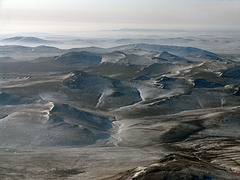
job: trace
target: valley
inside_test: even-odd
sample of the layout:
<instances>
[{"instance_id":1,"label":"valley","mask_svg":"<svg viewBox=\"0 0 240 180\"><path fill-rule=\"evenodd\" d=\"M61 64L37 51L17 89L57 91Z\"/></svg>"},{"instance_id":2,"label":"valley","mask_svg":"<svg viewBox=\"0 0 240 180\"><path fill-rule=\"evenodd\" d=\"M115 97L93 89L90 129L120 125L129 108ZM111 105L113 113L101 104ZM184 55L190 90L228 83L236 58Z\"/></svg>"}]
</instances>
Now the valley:
<instances>
[{"instance_id":1,"label":"valley","mask_svg":"<svg viewBox=\"0 0 240 180\"><path fill-rule=\"evenodd\" d=\"M240 70L239 61L226 55L220 54L193 47L137 43L105 48L89 47L64 49L48 46L36 46L2 45L0 51L2 57L0 61L0 179L128 179L163 179L167 177L174 179L240 179L240 131ZM24 38L15 39L10 40L18 41Z\"/></svg>"}]
</instances>

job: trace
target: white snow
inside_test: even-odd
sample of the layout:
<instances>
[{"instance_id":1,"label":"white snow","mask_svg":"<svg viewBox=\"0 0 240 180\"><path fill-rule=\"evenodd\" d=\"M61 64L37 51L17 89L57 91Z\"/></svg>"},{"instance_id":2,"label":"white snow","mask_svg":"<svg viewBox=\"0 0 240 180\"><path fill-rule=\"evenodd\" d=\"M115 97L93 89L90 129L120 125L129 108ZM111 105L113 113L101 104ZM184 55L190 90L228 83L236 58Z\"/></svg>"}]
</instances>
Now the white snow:
<instances>
[{"instance_id":1,"label":"white snow","mask_svg":"<svg viewBox=\"0 0 240 180\"><path fill-rule=\"evenodd\" d=\"M103 101L103 97L104 99L105 92L103 92L99 98L97 104L96 103L96 108L98 108L101 104Z\"/></svg>"},{"instance_id":2,"label":"white snow","mask_svg":"<svg viewBox=\"0 0 240 180\"><path fill-rule=\"evenodd\" d=\"M212 118L221 116L223 113L224 112L213 112L215 113L210 113L199 117L204 119L207 118Z\"/></svg>"},{"instance_id":3,"label":"white snow","mask_svg":"<svg viewBox=\"0 0 240 180\"><path fill-rule=\"evenodd\" d=\"M113 138L112 142L114 146L118 147L118 143L122 141L121 134L122 131L124 126L124 125L125 124L120 121L115 121L114 120L113 125L117 127L117 132L111 136Z\"/></svg>"},{"instance_id":4,"label":"white snow","mask_svg":"<svg viewBox=\"0 0 240 180\"><path fill-rule=\"evenodd\" d=\"M108 89L104 91L99 98L97 104L96 103L96 108L98 108L103 102L104 104L104 100L105 96L111 95L113 92L113 90L109 89Z\"/></svg>"},{"instance_id":5,"label":"white snow","mask_svg":"<svg viewBox=\"0 0 240 180\"><path fill-rule=\"evenodd\" d=\"M44 123L45 123L49 120L50 116L50 112L54 107L55 106L53 102L50 101L50 102L46 104L46 105L48 109L41 112L45 114L43 116L45 119Z\"/></svg>"},{"instance_id":6,"label":"white snow","mask_svg":"<svg viewBox=\"0 0 240 180\"><path fill-rule=\"evenodd\" d=\"M144 173L145 173L147 168L145 167L137 167L136 170L137 171L132 177L132 179L136 178L140 175Z\"/></svg>"},{"instance_id":7,"label":"white snow","mask_svg":"<svg viewBox=\"0 0 240 180\"><path fill-rule=\"evenodd\" d=\"M140 96L143 102L144 100L145 102L145 98L142 91L139 89L138 90L140 94Z\"/></svg>"}]
</instances>

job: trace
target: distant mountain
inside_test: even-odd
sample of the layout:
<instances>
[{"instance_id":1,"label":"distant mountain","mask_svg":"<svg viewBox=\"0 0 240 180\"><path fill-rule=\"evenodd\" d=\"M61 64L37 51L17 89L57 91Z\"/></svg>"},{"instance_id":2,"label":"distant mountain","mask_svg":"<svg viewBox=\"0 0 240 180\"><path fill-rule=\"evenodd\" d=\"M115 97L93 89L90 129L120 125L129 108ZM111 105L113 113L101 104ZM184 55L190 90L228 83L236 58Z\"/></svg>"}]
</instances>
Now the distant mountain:
<instances>
[{"instance_id":1,"label":"distant mountain","mask_svg":"<svg viewBox=\"0 0 240 180\"><path fill-rule=\"evenodd\" d=\"M182 61L186 60L195 61L202 60L200 61L209 60L222 60L218 55L208 51L196 48L191 47L173 46L160 45L146 44L130 44L116 47L108 48L87 47L87 48L60 49L55 47L47 46L43 45L34 47L15 45L10 45L0 46L0 52L2 56L7 56L11 57L15 59L21 59L32 60L41 57L45 57L58 56L60 57L56 57L60 62L64 62L68 64L83 63L83 61L90 60L88 65L95 65L100 63L100 57L102 62L123 63L127 64L148 65L164 60L165 61Z\"/></svg>"},{"instance_id":2,"label":"distant mountain","mask_svg":"<svg viewBox=\"0 0 240 180\"><path fill-rule=\"evenodd\" d=\"M149 58L144 56L140 56L135 54L128 54L130 55L125 55L125 57L121 59L118 60L117 63L123 64L127 64L142 65L148 65L154 63L152 62L151 62Z\"/></svg>"},{"instance_id":3,"label":"distant mountain","mask_svg":"<svg viewBox=\"0 0 240 180\"><path fill-rule=\"evenodd\" d=\"M159 76L166 73L171 72L173 72L177 70L178 68L178 66L169 62L161 64L159 63L155 63L148 66L144 68L140 71L141 76L145 76L147 75L149 77L155 76Z\"/></svg>"},{"instance_id":4,"label":"distant mountain","mask_svg":"<svg viewBox=\"0 0 240 180\"><path fill-rule=\"evenodd\" d=\"M39 44L52 44L56 43L55 41L51 41L42 39L41 38L33 37L17 36L16 37L12 37L3 39L1 40L2 42L13 43L18 43L16 44L24 43Z\"/></svg>"},{"instance_id":5,"label":"distant mountain","mask_svg":"<svg viewBox=\"0 0 240 180\"><path fill-rule=\"evenodd\" d=\"M32 48L31 49L32 52L41 53L60 53L64 51L60 49L55 47L48 46L42 45L43 46L39 46Z\"/></svg>"},{"instance_id":6,"label":"distant mountain","mask_svg":"<svg viewBox=\"0 0 240 180\"><path fill-rule=\"evenodd\" d=\"M197 48L191 47L173 46L164 45L148 44L131 44L129 45L125 45L112 48L111 49L116 51L117 50L124 51L122 52L128 51L132 49L138 49L142 50L153 51L162 52L167 51L167 52L177 56L183 57L194 56L194 57L204 55L208 55L212 56L219 57L218 55L208 51Z\"/></svg>"},{"instance_id":7,"label":"distant mountain","mask_svg":"<svg viewBox=\"0 0 240 180\"><path fill-rule=\"evenodd\" d=\"M153 58L154 59L162 60L171 61L183 61L186 59L182 58L181 58L175 55L171 54L166 51L163 51L163 52Z\"/></svg>"},{"instance_id":8,"label":"distant mountain","mask_svg":"<svg viewBox=\"0 0 240 180\"><path fill-rule=\"evenodd\" d=\"M14 59L8 56L4 57L0 57L0 61L10 61L14 60Z\"/></svg>"},{"instance_id":9,"label":"distant mountain","mask_svg":"<svg viewBox=\"0 0 240 180\"><path fill-rule=\"evenodd\" d=\"M3 46L0 46L0 51L1 55L8 55L13 54L17 52L20 53L18 52L23 53L27 53L31 52L32 48L30 47L23 46L13 45L7 45Z\"/></svg>"},{"instance_id":10,"label":"distant mountain","mask_svg":"<svg viewBox=\"0 0 240 180\"><path fill-rule=\"evenodd\" d=\"M30 47L26 46L14 45L6 45L4 46L0 46L0 53L2 54L6 54L10 53L8 54L21 53L44 53L46 54L50 52L51 53L56 53L63 52L63 50L61 50L55 47L47 46L41 45L43 46Z\"/></svg>"},{"instance_id":11,"label":"distant mountain","mask_svg":"<svg viewBox=\"0 0 240 180\"><path fill-rule=\"evenodd\" d=\"M109 51L109 50L105 48L93 47L84 47L82 48L73 48L67 51L72 52L78 52L85 51L95 53L107 53L112 51Z\"/></svg>"},{"instance_id":12,"label":"distant mountain","mask_svg":"<svg viewBox=\"0 0 240 180\"><path fill-rule=\"evenodd\" d=\"M84 52L69 52L59 56L54 59L57 61L63 63L66 65L76 64L80 65L91 66L97 65L101 62L102 58L101 56L96 55L92 53L86 52L82 51Z\"/></svg>"},{"instance_id":13,"label":"distant mountain","mask_svg":"<svg viewBox=\"0 0 240 180\"><path fill-rule=\"evenodd\" d=\"M104 30L107 31L119 32L117 31L122 32L163 32L167 31L167 32L171 31L176 32L186 32L183 30L175 30L161 29L144 29L130 28L123 28L121 29L109 30Z\"/></svg>"},{"instance_id":14,"label":"distant mountain","mask_svg":"<svg viewBox=\"0 0 240 180\"><path fill-rule=\"evenodd\" d=\"M102 62L108 62L115 63L121 59L122 59L126 57L126 54L120 51L113 51L115 52L105 53L104 52L103 56Z\"/></svg>"},{"instance_id":15,"label":"distant mountain","mask_svg":"<svg viewBox=\"0 0 240 180\"><path fill-rule=\"evenodd\" d=\"M67 51L59 49L55 47L45 46L45 45L33 47L17 45L3 45L5 46L0 46L0 52L1 56L6 57L10 57L15 59L28 60L33 60L40 57L45 57L56 56L62 54Z\"/></svg>"},{"instance_id":16,"label":"distant mountain","mask_svg":"<svg viewBox=\"0 0 240 180\"><path fill-rule=\"evenodd\" d=\"M115 40L115 43L120 43L129 44L134 42L135 40L134 39L126 38L121 38L123 39L119 39Z\"/></svg>"},{"instance_id":17,"label":"distant mountain","mask_svg":"<svg viewBox=\"0 0 240 180\"><path fill-rule=\"evenodd\" d=\"M196 56L201 59L214 60L222 60L219 56L208 54L204 54L202 55Z\"/></svg>"}]
</instances>

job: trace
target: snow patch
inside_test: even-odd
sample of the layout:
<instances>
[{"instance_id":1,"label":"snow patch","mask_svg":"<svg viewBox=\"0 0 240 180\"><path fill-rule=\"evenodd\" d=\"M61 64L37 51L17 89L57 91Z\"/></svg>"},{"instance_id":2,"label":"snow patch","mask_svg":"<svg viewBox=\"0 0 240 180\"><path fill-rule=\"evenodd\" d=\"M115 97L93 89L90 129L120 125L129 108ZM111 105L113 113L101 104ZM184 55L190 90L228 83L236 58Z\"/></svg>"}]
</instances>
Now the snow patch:
<instances>
[{"instance_id":1,"label":"snow patch","mask_svg":"<svg viewBox=\"0 0 240 180\"><path fill-rule=\"evenodd\" d=\"M140 89L136 89L139 91L141 99L143 100L141 101L145 101L145 98L142 91Z\"/></svg>"},{"instance_id":2,"label":"snow patch","mask_svg":"<svg viewBox=\"0 0 240 180\"><path fill-rule=\"evenodd\" d=\"M74 73L70 73L66 75L64 75L63 74L62 79L66 79L71 77L75 75Z\"/></svg>"},{"instance_id":3,"label":"snow patch","mask_svg":"<svg viewBox=\"0 0 240 180\"><path fill-rule=\"evenodd\" d=\"M137 171L132 177L131 179L137 178L138 177L144 173L146 172L147 168L148 167L138 167L134 170Z\"/></svg>"},{"instance_id":4,"label":"snow patch","mask_svg":"<svg viewBox=\"0 0 240 180\"><path fill-rule=\"evenodd\" d=\"M97 104L96 103L96 108L97 108L102 104L105 93L104 91L99 98Z\"/></svg>"},{"instance_id":5,"label":"snow patch","mask_svg":"<svg viewBox=\"0 0 240 180\"><path fill-rule=\"evenodd\" d=\"M108 96L112 94L113 92L113 90L109 89L108 89L104 91L98 99L96 106L97 109L102 103L103 105L104 101L105 96Z\"/></svg>"},{"instance_id":6,"label":"snow patch","mask_svg":"<svg viewBox=\"0 0 240 180\"><path fill-rule=\"evenodd\" d=\"M221 116L221 115L225 113L222 112L213 112L215 113L210 113L199 117L204 119L208 118L212 118Z\"/></svg>"},{"instance_id":7,"label":"snow patch","mask_svg":"<svg viewBox=\"0 0 240 180\"><path fill-rule=\"evenodd\" d=\"M50 101L50 103L49 101L46 105L49 109L42 111L43 114L44 112L44 116L43 116L45 119L44 123L46 123L50 118L50 111L54 108L55 104L54 103Z\"/></svg>"}]
</instances>

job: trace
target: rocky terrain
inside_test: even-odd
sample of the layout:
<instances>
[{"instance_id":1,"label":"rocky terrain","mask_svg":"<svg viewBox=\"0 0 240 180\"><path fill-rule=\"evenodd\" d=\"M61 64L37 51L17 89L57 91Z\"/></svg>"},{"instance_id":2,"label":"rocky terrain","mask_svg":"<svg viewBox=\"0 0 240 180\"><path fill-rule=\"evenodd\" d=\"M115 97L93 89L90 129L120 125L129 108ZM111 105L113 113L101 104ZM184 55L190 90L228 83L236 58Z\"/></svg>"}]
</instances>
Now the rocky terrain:
<instances>
[{"instance_id":1,"label":"rocky terrain","mask_svg":"<svg viewBox=\"0 0 240 180\"><path fill-rule=\"evenodd\" d=\"M162 45L137 43L107 48L99 48L95 47L64 49L48 46L39 46L33 47L14 45L2 45L0 49L0 179L133 179L236 179L240 179L240 65L236 53L233 58L227 54L219 54L193 47ZM42 39L32 39L20 37L13 39L5 39L5 41L38 41Z\"/></svg>"}]
</instances>

